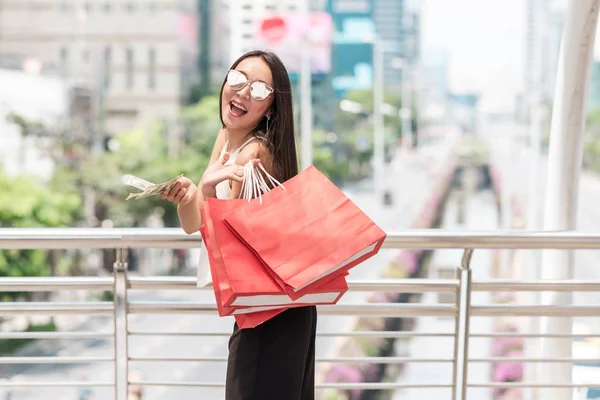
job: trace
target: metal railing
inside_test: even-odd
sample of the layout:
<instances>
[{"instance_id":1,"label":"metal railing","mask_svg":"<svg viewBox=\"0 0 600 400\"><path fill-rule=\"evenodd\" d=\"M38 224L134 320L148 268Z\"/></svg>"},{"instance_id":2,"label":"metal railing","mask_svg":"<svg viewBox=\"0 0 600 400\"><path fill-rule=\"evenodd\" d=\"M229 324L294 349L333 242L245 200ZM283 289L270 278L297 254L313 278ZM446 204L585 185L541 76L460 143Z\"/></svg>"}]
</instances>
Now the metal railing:
<instances>
[{"instance_id":1,"label":"metal railing","mask_svg":"<svg viewBox=\"0 0 600 400\"><path fill-rule=\"evenodd\" d=\"M600 306L584 305L545 306L535 305L500 304L473 305L471 301L471 292L519 291L600 291L600 282L567 280L563 281L526 281L504 280L472 281L471 258L475 249L600 249L600 234L567 232L555 233L528 233L524 232L476 233L437 231L412 231L389 234L383 248L427 249L464 248L462 261L457 260L458 279L388 279L349 282L349 291L374 292L380 291L402 293L450 292L456 294L456 302L452 304L385 303L345 304L318 307L320 315L343 315L377 317L449 317L455 320L455 332L367 331L337 332L319 332L319 337L351 337L390 338L445 337L454 339L454 355L450 358L370 357L323 357L316 360L320 363L369 363L386 364L443 362L452 363L452 381L421 384L407 382L319 383L317 387L334 389L391 390L406 388L452 388L452 399L465 400L467 388L495 388L578 387L582 385L545 382L502 382L468 383L469 363L491 363L507 360L501 357L469 358L469 343L472 338L518 337L523 338L547 338L598 337L598 335L538 335L518 333L469 333L470 317L525 316L600 316ZM136 301L127 299L130 290L199 290L192 277L134 277L127 274L127 248L189 248L198 247L200 235L186 235L179 229L74 229L0 229L0 249L56 249L77 248L116 249L113 277L0 278L0 292L34 292L86 290L113 291L114 301L56 302L0 302L0 316L45 315L86 315L109 316L113 318L113 329L104 331L12 332L0 332L0 339L71 339L114 338L114 354L108 357L0 357L0 364L64 364L101 362L114 364L114 381L5 382L0 385L11 387L93 387L114 386L116 400L126 400L129 385L199 387L223 387L223 382L187 382L128 379L129 362L224 362L224 357L187 358L183 357L133 356L129 354L128 340L129 336L228 336L229 332L174 332L129 329L127 315L142 314L216 314L215 303L172 301ZM562 359L510 358L511 362L549 362L586 363L591 359ZM600 382L585 386L600 387Z\"/></svg>"}]
</instances>

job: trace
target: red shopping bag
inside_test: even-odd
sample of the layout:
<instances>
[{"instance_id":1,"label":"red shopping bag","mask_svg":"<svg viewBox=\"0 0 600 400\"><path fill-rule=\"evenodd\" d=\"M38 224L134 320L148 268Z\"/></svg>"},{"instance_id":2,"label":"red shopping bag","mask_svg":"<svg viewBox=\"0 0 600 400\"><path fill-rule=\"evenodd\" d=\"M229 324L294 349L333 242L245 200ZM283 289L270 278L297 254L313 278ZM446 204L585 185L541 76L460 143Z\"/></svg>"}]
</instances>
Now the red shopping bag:
<instances>
[{"instance_id":1,"label":"red shopping bag","mask_svg":"<svg viewBox=\"0 0 600 400\"><path fill-rule=\"evenodd\" d=\"M215 290L216 303L217 303L219 315L221 316L233 314L237 324L240 329L246 329L253 328L272 318L286 310L286 307L277 308L265 311L255 311L247 313L235 313L235 308L231 307L222 307L220 299L220 291ZM207 234L206 224L199 228L206 246L210 246L206 242L210 240ZM208 253L210 267L214 266L214 260L211 259L212 255ZM253 310L253 307L249 307L241 311ZM213 285L217 285L214 280L213 278ZM214 276L213 270L211 273Z\"/></svg>"},{"instance_id":2,"label":"red shopping bag","mask_svg":"<svg viewBox=\"0 0 600 400\"><path fill-rule=\"evenodd\" d=\"M215 298L219 316L238 315L243 315L249 313L262 312L276 310L284 311L285 307L281 306L245 307L240 309L233 307L224 306L220 296L221 291L214 288L228 278L223 274L223 270L214 268L215 265L223 261L217 261L214 257L220 257L219 252L214 252L207 250L210 248L214 248L214 244L212 242L213 238L208 234L207 223L200 228L200 229L208 254L209 262L211 271L211 275L213 278L213 290L215 294Z\"/></svg>"},{"instance_id":3,"label":"red shopping bag","mask_svg":"<svg viewBox=\"0 0 600 400\"><path fill-rule=\"evenodd\" d=\"M202 212L204 223L204 233L207 237L206 246L209 257L210 268L213 278L213 286L220 316L227 315L270 310L275 308L294 307L317 304L335 304L347 290L347 285L344 274L338 275L310 293L300 292L292 299L275 281L263 264L256 256L222 221L222 215L246 203L246 200L221 200L210 198L204 203Z\"/></svg>"},{"instance_id":4,"label":"red shopping bag","mask_svg":"<svg viewBox=\"0 0 600 400\"><path fill-rule=\"evenodd\" d=\"M333 275L345 272L378 253L387 234L377 225L314 166L310 166L299 174L278 187L263 195L260 201L255 200L242 204L223 216L223 220L232 231L251 248L254 252L285 286L293 292L298 292L316 287Z\"/></svg>"}]
</instances>

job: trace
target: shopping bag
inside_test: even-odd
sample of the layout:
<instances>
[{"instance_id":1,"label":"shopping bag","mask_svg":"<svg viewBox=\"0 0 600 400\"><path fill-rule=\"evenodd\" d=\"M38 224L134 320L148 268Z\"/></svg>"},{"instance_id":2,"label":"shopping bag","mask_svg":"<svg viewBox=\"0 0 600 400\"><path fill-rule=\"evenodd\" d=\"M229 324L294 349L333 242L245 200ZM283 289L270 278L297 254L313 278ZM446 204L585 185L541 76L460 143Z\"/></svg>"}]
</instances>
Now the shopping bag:
<instances>
[{"instance_id":1,"label":"shopping bag","mask_svg":"<svg viewBox=\"0 0 600 400\"><path fill-rule=\"evenodd\" d=\"M229 315L234 310L233 314L248 313L244 308L251 307L253 311L272 309L278 307L297 307L309 305L328 304L335 304L348 289L344 273L338 274L325 281L319 286L310 291L297 291L292 299L277 283L262 263L256 256L223 222L222 215L246 203L246 200L221 200L210 198L205 201L202 212L204 223L203 229L209 256L213 285L220 315Z\"/></svg>"},{"instance_id":2,"label":"shopping bag","mask_svg":"<svg viewBox=\"0 0 600 400\"><path fill-rule=\"evenodd\" d=\"M212 283L212 276L210 270L210 264L208 256L208 253L204 239L200 245L200 251L199 262L197 272L197 279L196 283L198 288L206 287Z\"/></svg>"},{"instance_id":3,"label":"shopping bag","mask_svg":"<svg viewBox=\"0 0 600 400\"><path fill-rule=\"evenodd\" d=\"M207 225L206 222L200 229L201 234L205 243L207 243L207 253L208 263L211 269L211 275L216 277L213 283L213 290L215 294L215 299L219 316L238 315L275 310L283 310L285 307L276 305L272 306L244 307L237 309L236 308L223 305L221 298L221 291L216 289L215 286L218 286L222 282L227 279L227 275L223 274L223 270L215 269L215 266L220 262L213 257L220 257L219 252L208 252L208 248L213 248L212 239L208 232L209 230L210 222L209 220Z\"/></svg>"},{"instance_id":4,"label":"shopping bag","mask_svg":"<svg viewBox=\"0 0 600 400\"><path fill-rule=\"evenodd\" d=\"M296 176L261 196L260 201L255 200L241 204L223 216L223 221L243 242L247 244L277 278L278 282L283 284L294 293L316 287L333 275L345 272L377 254L387 234L377 225L314 166L310 166ZM272 179L263 169L259 175Z\"/></svg>"}]
</instances>

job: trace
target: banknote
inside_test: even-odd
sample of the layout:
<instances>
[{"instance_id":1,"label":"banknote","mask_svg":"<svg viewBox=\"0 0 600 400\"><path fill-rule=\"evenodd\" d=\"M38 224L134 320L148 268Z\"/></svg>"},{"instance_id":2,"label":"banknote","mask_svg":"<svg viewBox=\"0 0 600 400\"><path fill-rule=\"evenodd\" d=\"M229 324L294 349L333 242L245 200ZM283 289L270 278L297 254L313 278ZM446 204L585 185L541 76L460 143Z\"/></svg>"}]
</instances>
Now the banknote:
<instances>
[{"instance_id":1,"label":"banknote","mask_svg":"<svg viewBox=\"0 0 600 400\"><path fill-rule=\"evenodd\" d=\"M158 184L154 184L150 182L134 176L133 175L129 175L124 178L125 184L135 187L143 191L142 192L134 193L130 193L126 199L126 200L135 199L139 199L155 195L159 195L165 191L169 191L183 175L182 174L166 182Z\"/></svg>"},{"instance_id":2,"label":"banknote","mask_svg":"<svg viewBox=\"0 0 600 400\"><path fill-rule=\"evenodd\" d=\"M156 185L153 183L145 180L135 176L128 174L124 176L122 180L125 185L132 186L138 189L143 190L144 190L151 186Z\"/></svg>"}]
</instances>

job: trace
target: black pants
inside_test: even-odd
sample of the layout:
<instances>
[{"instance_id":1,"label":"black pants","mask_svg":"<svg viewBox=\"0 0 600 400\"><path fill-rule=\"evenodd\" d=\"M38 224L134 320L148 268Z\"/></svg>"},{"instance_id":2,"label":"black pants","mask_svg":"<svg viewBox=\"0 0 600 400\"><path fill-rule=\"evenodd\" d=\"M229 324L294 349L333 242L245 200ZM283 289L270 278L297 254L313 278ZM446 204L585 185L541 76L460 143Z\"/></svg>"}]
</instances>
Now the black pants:
<instances>
[{"instance_id":1,"label":"black pants","mask_svg":"<svg viewBox=\"0 0 600 400\"><path fill-rule=\"evenodd\" d=\"M317 316L316 307L291 308L253 329L239 329L236 323L229 344L229 355L226 382L226 400L315 400L315 343Z\"/></svg>"}]
</instances>

